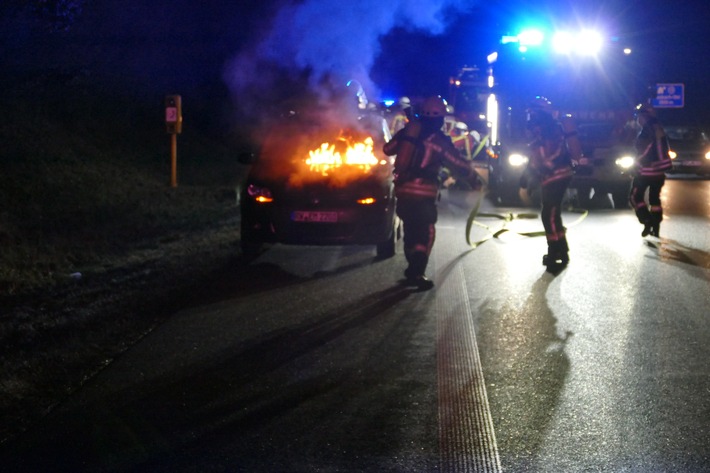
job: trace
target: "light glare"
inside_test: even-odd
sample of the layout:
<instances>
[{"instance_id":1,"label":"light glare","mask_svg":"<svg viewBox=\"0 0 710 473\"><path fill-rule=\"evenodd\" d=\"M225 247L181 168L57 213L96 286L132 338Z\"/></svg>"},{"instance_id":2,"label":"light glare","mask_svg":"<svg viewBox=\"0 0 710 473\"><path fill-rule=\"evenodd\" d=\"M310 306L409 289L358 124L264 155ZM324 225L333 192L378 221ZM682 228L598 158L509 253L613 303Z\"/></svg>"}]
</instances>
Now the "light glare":
<instances>
[{"instance_id":1,"label":"light glare","mask_svg":"<svg viewBox=\"0 0 710 473\"><path fill-rule=\"evenodd\" d=\"M509 156L509 161L510 165L514 167L518 167L524 165L528 163L528 157L521 154L514 153Z\"/></svg>"},{"instance_id":2,"label":"light glare","mask_svg":"<svg viewBox=\"0 0 710 473\"><path fill-rule=\"evenodd\" d=\"M579 35L577 39L577 51L583 55L596 55L601 50L602 44L602 37L599 32L591 30L584 30Z\"/></svg>"},{"instance_id":3,"label":"light glare","mask_svg":"<svg viewBox=\"0 0 710 473\"><path fill-rule=\"evenodd\" d=\"M634 166L635 162L635 161L634 157L630 156L625 156L618 158L616 161L617 166L621 167L623 169L629 169Z\"/></svg>"},{"instance_id":4,"label":"light glare","mask_svg":"<svg viewBox=\"0 0 710 473\"><path fill-rule=\"evenodd\" d=\"M544 35L542 31L535 29L527 29L518 34L518 41L521 46L538 46L542 44L544 39Z\"/></svg>"},{"instance_id":5,"label":"light glare","mask_svg":"<svg viewBox=\"0 0 710 473\"><path fill-rule=\"evenodd\" d=\"M570 33L565 31L555 33L552 40L553 50L560 54L566 54L570 53L574 43L574 39Z\"/></svg>"}]
</instances>

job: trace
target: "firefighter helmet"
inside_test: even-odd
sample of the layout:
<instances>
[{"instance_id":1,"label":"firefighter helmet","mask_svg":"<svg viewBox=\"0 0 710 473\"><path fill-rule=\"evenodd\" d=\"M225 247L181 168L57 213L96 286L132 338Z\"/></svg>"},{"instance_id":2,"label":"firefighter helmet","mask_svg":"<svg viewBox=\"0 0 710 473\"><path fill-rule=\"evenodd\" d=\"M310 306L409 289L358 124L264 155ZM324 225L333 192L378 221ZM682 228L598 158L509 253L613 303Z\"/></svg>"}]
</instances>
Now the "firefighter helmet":
<instances>
[{"instance_id":1,"label":"firefighter helmet","mask_svg":"<svg viewBox=\"0 0 710 473\"><path fill-rule=\"evenodd\" d=\"M635 108L635 115L637 116L643 114L653 117L655 117L656 113L655 109L649 104L647 103L640 103L642 104L638 104Z\"/></svg>"},{"instance_id":2,"label":"firefighter helmet","mask_svg":"<svg viewBox=\"0 0 710 473\"><path fill-rule=\"evenodd\" d=\"M459 132L464 133L469 131L469 129L466 123L459 121L457 121L454 126L454 128L458 130Z\"/></svg>"},{"instance_id":3,"label":"firefighter helmet","mask_svg":"<svg viewBox=\"0 0 710 473\"><path fill-rule=\"evenodd\" d=\"M541 111L550 114L554 112L552 104L546 97L540 96L536 96L533 100L529 105L528 109L532 112L533 111Z\"/></svg>"},{"instance_id":4,"label":"firefighter helmet","mask_svg":"<svg viewBox=\"0 0 710 473\"><path fill-rule=\"evenodd\" d=\"M398 105L403 109L405 109L411 106L411 100L406 96L402 96L398 101Z\"/></svg>"},{"instance_id":5,"label":"firefighter helmet","mask_svg":"<svg viewBox=\"0 0 710 473\"><path fill-rule=\"evenodd\" d=\"M425 118L443 118L447 113L445 100L440 96L433 96L426 99L422 105L421 116Z\"/></svg>"}]
</instances>

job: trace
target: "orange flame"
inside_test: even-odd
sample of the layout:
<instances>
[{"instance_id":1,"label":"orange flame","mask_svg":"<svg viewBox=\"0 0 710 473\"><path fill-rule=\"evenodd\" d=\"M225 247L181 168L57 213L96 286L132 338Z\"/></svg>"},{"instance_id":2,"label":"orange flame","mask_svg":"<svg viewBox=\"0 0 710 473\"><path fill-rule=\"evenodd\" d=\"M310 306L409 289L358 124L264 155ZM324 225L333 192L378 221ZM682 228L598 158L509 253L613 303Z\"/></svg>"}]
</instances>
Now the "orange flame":
<instances>
[{"instance_id":1,"label":"orange flame","mask_svg":"<svg viewBox=\"0 0 710 473\"><path fill-rule=\"evenodd\" d=\"M325 142L318 148L309 152L309 156L306 160L306 164L309 166L311 171L327 176L329 172L343 166L359 169L363 172L368 172L380 162L373 152L374 141L371 137L367 137L363 142L353 143L345 143L347 146L343 153L336 150L336 145Z\"/></svg>"}]
</instances>

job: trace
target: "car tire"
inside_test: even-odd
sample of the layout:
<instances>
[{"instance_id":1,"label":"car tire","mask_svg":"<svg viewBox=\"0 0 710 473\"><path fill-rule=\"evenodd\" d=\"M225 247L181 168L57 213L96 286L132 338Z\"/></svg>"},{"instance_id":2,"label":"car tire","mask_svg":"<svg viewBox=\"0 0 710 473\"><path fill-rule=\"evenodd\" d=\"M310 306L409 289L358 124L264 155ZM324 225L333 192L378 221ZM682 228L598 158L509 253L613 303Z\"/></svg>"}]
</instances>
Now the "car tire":
<instances>
[{"instance_id":1,"label":"car tire","mask_svg":"<svg viewBox=\"0 0 710 473\"><path fill-rule=\"evenodd\" d=\"M402 234L401 227L401 221L397 218L395 218L395 223L392 230L391 234L389 238L377 244L376 250L377 258L380 259L386 259L390 258L394 256L396 252L396 245L397 241L401 238Z\"/></svg>"},{"instance_id":2,"label":"car tire","mask_svg":"<svg viewBox=\"0 0 710 473\"><path fill-rule=\"evenodd\" d=\"M258 239L252 230L242 222L241 226L240 245L241 253L243 258L249 261L255 259L259 255L263 245L262 241Z\"/></svg>"}]
</instances>

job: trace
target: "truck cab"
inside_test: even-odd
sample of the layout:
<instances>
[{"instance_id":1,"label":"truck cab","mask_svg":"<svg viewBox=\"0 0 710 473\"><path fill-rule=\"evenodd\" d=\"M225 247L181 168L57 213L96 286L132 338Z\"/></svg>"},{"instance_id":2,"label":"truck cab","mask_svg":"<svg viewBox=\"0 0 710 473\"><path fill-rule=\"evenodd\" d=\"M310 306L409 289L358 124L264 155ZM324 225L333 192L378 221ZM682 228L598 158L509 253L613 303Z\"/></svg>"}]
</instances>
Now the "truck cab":
<instances>
[{"instance_id":1,"label":"truck cab","mask_svg":"<svg viewBox=\"0 0 710 473\"><path fill-rule=\"evenodd\" d=\"M529 137L526 128L528 104L537 95L549 98L560 115L569 115L576 121L585 159L575 168L575 176L570 186L577 205L588 206L593 198L611 201L616 208L627 207L631 180L629 171L633 161L633 139L638 130L634 128L633 109L646 91L645 86L635 83L630 70L610 62L603 66L590 58L575 58L538 54L523 54L516 50L504 50L488 57L485 68L465 66L450 77L449 101L454 107L458 119L464 121L469 127L489 136L492 151L489 155L489 196L496 205L517 206L536 202L534 190L530 201L521 199L520 183L526 169Z\"/></svg>"}]
</instances>

